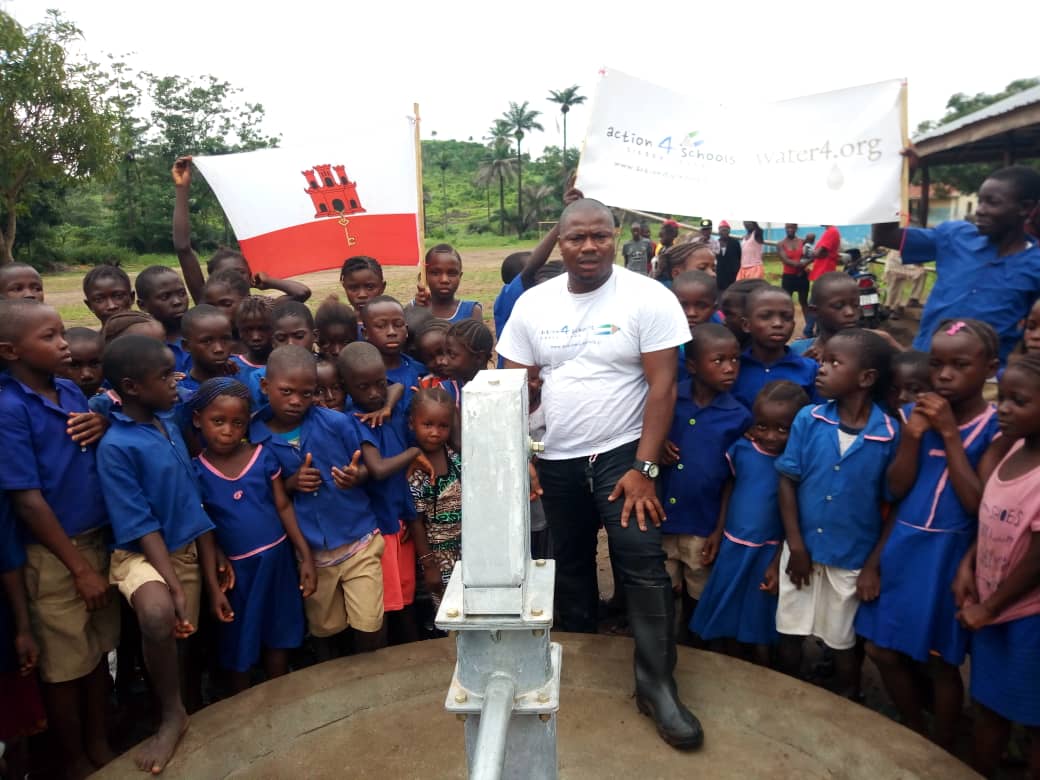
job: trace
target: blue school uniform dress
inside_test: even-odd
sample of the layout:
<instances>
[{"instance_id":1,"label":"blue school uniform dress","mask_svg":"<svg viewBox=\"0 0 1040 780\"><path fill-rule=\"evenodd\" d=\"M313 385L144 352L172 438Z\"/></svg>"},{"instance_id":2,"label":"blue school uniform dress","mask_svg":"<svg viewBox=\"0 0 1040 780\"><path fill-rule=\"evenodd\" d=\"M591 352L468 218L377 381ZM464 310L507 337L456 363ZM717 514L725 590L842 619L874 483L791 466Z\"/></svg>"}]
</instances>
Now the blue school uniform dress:
<instances>
[{"instance_id":1,"label":"blue school uniform dress","mask_svg":"<svg viewBox=\"0 0 1040 780\"><path fill-rule=\"evenodd\" d=\"M448 322L453 323L463 321L467 319L471 319L474 309L480 303L476 301L464 300L459 302L458 307L451 317L447 318Z\"/></svg>"},{"instance_id":2,"label":"blue school uniform dress","mask_svg":"<svg viewBox=\"0 0 1040 780\"><path fill-rule=\"evenodd\" d=\"M493 303L493 318L496 334L502 333L517 301L526 290L522 280L522 274L518 274L510 282L504 285ZM499 355L497 367L504 368L504 359Z\"/></svg>"},{"instance_id":3,"label":"blue school uniform dress","mask_svg":"<svg viewBox=\"0 0 1040 780\"><path fill-rule=\"evenodd\" d=\"M1040 291L1040 248L1033 238L1022 252L999 258L997 244L978 231L977 227L965 221L949 221L932 228L905 228L901 254L904 264L936 261L937 278L922 313L919 332L912 345L915 349L926 352L930 350L931 339L940 322L949 318L975 318L991 324L1000 336L1000 358L1002 365L1021 337L1019 322L1024 319Z\"/></svg>"},{"instance_id":4,"label":"blue school uniform dress","mask_svg":"<svg viewBox=\"0 0 1040 780\"><path fill-rule=\"evenodd\" d=\"M775 462L777 471L798 483L797 493L800 531L811 560L816 563L848 570L860 569L878 541L882 527L881 504L886 498L886 471L898 445L898 425L876 405L872 406L868 422L843 455L839 448L839 419L837 402L831 401L824 404L803 407L795 418L784 453Z\"/></svg>"},{"instance_id":5,"label":"blue school uniform dress","mask_svg":"<svg viewBox=\"0 0 1040 780\"><path fill-rule=\"evenodd\" d=\"M361 441L351 423L343 413L312 405L301 421L298 446L271 432L267 425L272 416L270 407L263 408L256 414L250 427L250 441L270 447L285 475L290 476L302 466L306 454L312 454L312 464L321 474L322 484L318 490L310 493L298 492L292 497L300 531L312 550L332 550L357 541L377 530L375 515L367 492L363 489L340 490L334 483L331 474L332 466L342 468L350 463L353 453L360 449Z\"/></svg>"},{"instance_id":6,"label":"blue school uniform dress","mask_svg":"<svg viewBox=\"0 0 1040 780\"><path fill-rule=\"evenodd\" d=\"M0 380L0 450L3 454L3 465L0 469L0 489L7 491L39 490L70 538L104 527L109 523L98 473L98 444L82 446L72 441L66 432L69 412L85 413L90 411L86 397L72 381L61 378L54 378L57 403L38 394L9 375L4 375ZM24 533L26 543L35 543L27 528Z\"/></svg>"},{"instance_id":7,"label":"blue school uniform dress","mask_svg":"<svg viewBox=\"0 0 1040 780\"><path fill-rule=\"evenodd\" d=\"M116 548L141 553L139 540L150 532L161 532L169 553L178 551L214 527L203 507L195 470L180 432L169 414L156 415L162 430L154 424L137 422L121 412L113 410L110 414L111 426L98 446L98 471L105 500L112 522Z\"/></svg>"},{"instance_id":8,"label":"blue school uniform dress","mask_svg":"<svg viewBox=\"0 0 1040 780\"><path fill-rule=\"evenodd\" d=\"M970 635L955 619L957 608L950 588L960 563L977 534L977 514L964 510L950 481L942 437L930 428L920 440L917 479L910 491L895 507L894 526L881 554L881 591L878 600L861 604L855 622L856 632L880 646L903 653L920 662L926 662L933 651L945 661L958 667L964 660ZM974 469L998 431L995 408L990 406L984 413L958 429L970 463ZM913 407L909 404L904 413L907 419Z\"/></svg>"},{"instance_id":9,"label":"blue school uniform dress","mask_svg":"<svg viewBox=\"0 0 1040 780\"><path fill-rule=\"evenodd\" d=\"M222 668L245 673L259 660L262 648L287 649L299 647L304 637L305 620L293 550L275 506L271 482L283 475L279 462L270 448L257 444L253 456L236 477L227 477L207 460L204 453L194 460L203 504L214 525L217 542L234 567L236 584L226 595L234 613L234 622L220 624L219 658Z\"/></svg>"},{"instance_id":10,"label":"blue school uniform dress","mask_svg":"<svg viewBox=\"0 0 1040 780\"><path fill-rule=\"evenodd\" d=\"M814 361L793 353L789 347L785 347L785 353L778 361L768 365L761 362L753 356L751 348L746 349L741 356L739 375L731 392L746 408L751 409L758 394L768 383L778 380L786 380L791 381L803 388L811 400L820 400L814 384L819 365Z\"/></svg>"},{"instance_id":11,"label":"blue school uniform dress","mask_svg":"<svg viewBox=\"0 0 1040 780\"><path fill-rule=\"evenodd\" d=\"M751 422L751 414L729 393L719 393L708 406L699 407L693 399L693 379L679 383L672 425L667 439L676 444L681 452L679 462L662 470L661 488L667 520L660 528L663 533L706 537L714 531L719 519L722 490L730 474L725 454L729 447L740 438Z\"/></svg>"},{"instance_id":12,"label":"blue school uniform dress","mask_svg":"<svg viewBox=\"0 0 1040 780\"><path fill-rule=\"evenodd\" d=\"M748 644L775 644L779 637L775 625L777 597L758 588L783 539L783 528L778 503L779 474L775 467L776 456L761 449L753 442L741 437L727 452L727 461L735 481L728 505L723 537L715 562L689 628L704 639L733 638Z\"/></svg>"}]
</instances>

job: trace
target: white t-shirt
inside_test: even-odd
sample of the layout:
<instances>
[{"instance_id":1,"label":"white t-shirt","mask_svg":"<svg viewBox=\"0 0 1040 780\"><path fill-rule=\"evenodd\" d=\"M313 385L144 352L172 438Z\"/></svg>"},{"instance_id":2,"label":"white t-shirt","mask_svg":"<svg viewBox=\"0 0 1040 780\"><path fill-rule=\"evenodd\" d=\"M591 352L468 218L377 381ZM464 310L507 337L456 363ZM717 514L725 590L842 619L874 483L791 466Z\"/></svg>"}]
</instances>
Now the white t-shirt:
<instances>
[{"instance_id":1,"label":"white t-shirt","mask_svg":"<svg viewBox=\"0 0 1040 780\"><path fill-rule=\"evenodd\" d=\"M500 356L520 364L540 367L543 381L542 398L546 429L542 459L557 460L593 455L639 439L648 387L640 355L681 345L690 339L689 325L675 296L659 282L615 265L610 278L593 293L575 294L568 292L566 273L529 290L519 299L496 347Z\"/></svg>"}]
</instances>

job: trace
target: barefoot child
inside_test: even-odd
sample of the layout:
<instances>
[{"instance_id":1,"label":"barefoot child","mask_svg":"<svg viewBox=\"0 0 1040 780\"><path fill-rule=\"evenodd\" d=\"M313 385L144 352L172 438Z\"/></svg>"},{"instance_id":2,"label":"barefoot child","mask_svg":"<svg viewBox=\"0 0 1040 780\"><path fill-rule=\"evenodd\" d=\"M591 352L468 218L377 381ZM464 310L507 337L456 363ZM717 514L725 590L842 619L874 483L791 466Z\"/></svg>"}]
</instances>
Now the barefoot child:
<instances>
[{"instance_id":1,"label":"barefoot child","mask_svg":"<svg viewBox=\"0 0 1040 780\"><path fill-rule=\"evenodd\" d=\"M314 355L302 347L290 344L273 350L261 383L270 404L255 414L250 429L250 441L272 448L287 478L286 487L292 497L299 527L310 549L316 569L316 591L304 604L309 633L318 640L329 640L349 627L354 629L354 648L360 652L382 647L383 599L381 560L384 544L368 494L360 485L369 477L366 467L360 464L361 442L350 420L344 414L314 405L317 377ZM333 641L319 641L319 657L326 661L334 655Z\"/></svg>"},{"instance_id":2,"label":"barefoot child","mask_svg":"<svg viewBox=\"0 0 1040 780\"><path fill-rule=\"evenodd\" d=\"M83 278L84 303L98 319L103 327L109 318L117 313L131 310L135 301L133 289L128 275L121 268L111 265L100 265L91 269Z\"/></svg>"},{"instance_id":3,"label":"barefoot child","mask_svg":"<svg viewBox=\"0 0 1040 780\"><path fill-rule=\"evenodd\" d=\"M784 378L794 382L804 389L811 399L816 398L815 380L818 365L810 359L794 354L787 345L794 328L794 306L791 297L782 289L771 286L761 286L748 293L742 324L750 339L750 344L741 355L741 371L732 392L735 397L750 410L760 390L769 382Z\"/></svg>"},{"instance_id":4,"label":"barefoot child","mask_svg":"<svg viewBox=\"0 0 1040 780\"><path fill-rule=\"evenodd\" d=\"M371 428L354 413L372 414L384 409L388 406L387 375L383 358L376 347L369 343L357 342L346 347L338 359L338 367L350 401L348 415L361 441L362 459L372 478L366 487L377 515L385 546L382 559L384 606L391 627L402 641L413 641L419 637L411 608L415 598L415 547L408 530L408 524L417 516L404 470L422 453L418 447L408 447L406 404L398 402L381 425Z\"/></svg>"},{"instance_id":5,"label":"barefoot child","mask_svg":"<svg viewBox=\"0 0 1040 780\"><path fill-rule=\"evenodd\" d=\"M189 722L182 699L177 641L193 634L199 618L200 566L216 566L212 524L204 510L194 469L180 433L167 414L178 401L174 356L164 344L148 337L130 334L119 337L107 347L103 362L106 379L122 399L121 410L111 412L112 424L98 448L98 470L115 540L109 578L134 609L140 627L145 665L162 713L157 733L139 749L136 760L139 769L156 774L163 772Z\"/></svg>"},{"instance_id":6,"label":"barefoot child","mask_svg":"<svg viewBox=\"0 0 1040 780\"><path fill-rule=\"evenodd\" d=\"M877 581L872 564L881 552L881 504L885 496L885 474L898 444L898 426L875 402L883 401L891 355L889 345L870 331L850 329L836 335L826 344L816 383L822 396L831 400L819 405L804 407L795 418L785 452L775 462L780 476L778 498L786 538L780 557L780 578L776 628L781 633L780 656L782 669L796 676L800 667L802 643L806 636L815 635L834 651L840 695L858 698L860 666L853 621L861 599L876 597Z\"/></svg>"},{"instance_id":7,"label":"barefoot child","mask_svg":"<svg viewBox=\"0 0 1040 780\"><path fill-rule=\"evenodd\" d=\"M968 636L955 619L956 606L950 588L960 562L976 537L979 500L983 486L975 470L997 433L996 409L982 397L986 381L998 369L998 336L990 326L975 319L943 322L931 342L930 367L932 391L920 393L906 411L898 448L887 473L888 489L896 504L892 520L886 524L883 547L873 575L880 578L880 596L860 605L855 624L856 632L867 640L866 651L879 668L886 690L907 727L927 735L924 703L914 682L915 664L925 664L932 679L933 741L952 750L962 706L963 688L959 668L966 658Z\"/></svg>"},{"instance_id":8,"label":"barefoot child","mask_svg":"<svg viewBox=\"0 0 1040 780\"><path fill-rule=\"evenodd\" d=\"M0 299L22 299L33 300L40 303L44 303L44 292L42 279L38 271L31 266L20 263L12 263L0 267Z\"/></svg>"},{"instance_id":9,"label":"barefoot child","mask_svg":"<svg viewBox=\"0 0 1040 780\"><path fill-rule=\"evenodd\" d=\"M461 457L450 445L455 418L455 404L450 395L441 388L420 389L412 400L409 417L409 426L420 448L432 467L433 476L417 469L409 476L409 484L417 516L410 524L411 533L427 590L437 606L455 565L461 557Z\"/></svg>"},{"instance_id":10,"label":"barefoot child","mask_svg":"<svg viewBox=\"0 0 1040 780\"><path fill-rule=\"evenodd\" d=\"M994 776L1010 735L1012 722L1022 724L1030 735L1029 766L1032 776L1040 776L1040 575L1040 359L1030 353L1009 364L1000 384L999 420L1002 436L1017 441L986 481L980 505L978 538L960 565L954 587L960 623L972 632L971 694L975 712L975 770L987 777Z\"/></svg>"},{"instance_id":11,"label":"barefoot child","mask_svg":"<svg viewBox=\"0 0 1040 780\"><path fill-rule=\"evenodd\" d=\"M231 324L220 308L206 304L201 304L188 310L184 315L182 321L182 345L191 357L191 367L186 376L180 382L181 391L195 392L208 379L234 374L237 370L237 365L230 360L232 346L234 341Z\"/></svg>"},{"instance_id":12,"label":"barefoot child","mask_svg":"<svg viewBox=\"0 0 1040 780\"><path fill-rule=\"evenodd\" d=\"M482 322L483 314L481 304L475 301L465 300L457 300L456 295L463 275L461 255L449 244L439 244L430 249L425 256L425 267L428 290L421 288L416 300L416 305L429 306L434 316L454 323L470 318Z\"/></svg>"},{"instance_id":13,"label":"barefoot child","mask_svg":"<svg viewBox=\"0 0 1040 780\"><path fill-rule=\"evenodd\" d=\"M70 352L70 361L60 374L74 382L88 399L97 394L103 382L102 365L101 361L104 342L99 332L87 328L77 327L66 330L65 336Z\"/></svg>"},{"instance_id":14,"label":"barefoot child","mask_svg":"<svg viewBox=\"0 0 1040 780\"><path fill-rule=\"evenodd\" d=\"M187 374L191 367L190 355L182 346L181 320L187 308L188 296L185 286L179 275L170 268L163 266L150 266L142 271L135 280L136 296L139 308L152 316L163 326L166 343L175 356L175 371Z\"/></svg>"},{"instance_id":15,"label":"barefoot child","mask_svg":"<svg viewBox=\"0 0 1040 780\"><path fill-rule=\"evenodd\" d=\"M818 334L816 337L799 339L790 344L791 352L817 360L822 353L822 348L831 337L842 330L857 326L860 311L859 298L859 289L854 279L844 272L830 272L824 274L813 282L808 309L809 316L814 317Z\"/></svg>"},{"instance_id":16,"label":"barefoot child","mask_svg":"<svg viewBox=\"0 0 1040 780\"><path fill-rule=\"evenodd\" d=\"M288 651L301 645L305 627L302 601L314 592L315 572L310 550L300 532L291 502L286 493L282 471L272 449L245 439L249 425L249 396L247 388L235 379L225 377L206 380L189 402L195 427L199 429L208 446L195 460L203 504L214 525L217 542L235 570L234 586L223 595L215 568L203 572L220 627L220 666L231 673L232 690L237 693L249 687L249 671L261 659L268 679L289 673Z\"/></svg>"},{"instance_id":17,"label":"barefoot child","mask_svg":"<svg viewBox=\"0 0 1040 780\"><path fill-rule=\"evenodd\" d=\"M112 759L106 732L107 667L105 657L118 641L119 613L108 589L109 558L106 538L109 522L98 477L97 450L98 429L84 436L83 427L99 417L88 412L87 399L72 381L54 376L70 359L62 321L54 309L32 300L0 301L0 355L8 371L0 379L0 445L5 461L0 473L0 488L6 492L26 542L26 580L30 610L40 645L40 676L50 721L69 777L84 777Z\"/></svg>"},{"instance_id":18,"label":"barefoot child","mask_svg":"<svg viewBox=\"0 0 1040 780\"><path fill-rule=\"evenodd\" d=\"M710 562L714 560L721 534L715 534L723 491L729 471L724 454L744 433L751 421L751 414L729 394L739 372L739 345L731 333L721 325L706 323L694 328L685 350L689 379L679 383L673 419L660 459L663 468L661 474L662 500L667 512L667 522L662 525L662 545L673 590L683 597L682 627L688 625L708 577Z\"/></svg>"},{"instance_id":19,"label":"barefoot child","mask_svg":"<svg viewBox=\"0 0 1040 780\"><path fill-rule=\"evenodd\" d=\"M775 466L776 458L783 453L793 421L799 410L808 403L808 397L800 387L786 379L770 383L758 394L753 411L754 419L746 437L738 438L725 455L732 475L724 490L715 536L720 539L711 572L690 626L692 631L705 640L728 640L730 654L743 655L751 649L751 659L762 665L769 665L770 648L777 643L776 618L779 554L783 533L777 495L779 476Z\"/></svg>"}]
</instances>

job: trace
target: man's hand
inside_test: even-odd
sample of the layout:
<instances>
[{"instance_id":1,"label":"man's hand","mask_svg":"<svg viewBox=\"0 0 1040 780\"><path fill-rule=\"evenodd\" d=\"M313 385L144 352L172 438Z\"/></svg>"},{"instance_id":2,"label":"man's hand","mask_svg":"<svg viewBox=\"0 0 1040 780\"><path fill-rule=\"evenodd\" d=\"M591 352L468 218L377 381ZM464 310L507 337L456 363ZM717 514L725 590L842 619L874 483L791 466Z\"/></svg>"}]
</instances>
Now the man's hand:
<instances>
[{"instance_id":1,"label":"man's hand","mask_svg":"<svg viewBox=\"0 0 1040 780\"><path fill-rule=\"evenodd\" d=\"M613 502L623 496L624 500L620 521L622 528L627 528L630 517L634 512L639 530L647 531L647 518L658 528L664 520L665 513L656 494L654 482L633 469L629 469L618 481L607 501Z\"/></svg>"},{"instance_id":2,"label":"man's hand","mask_svg":"<svg viewBox=\"0 0 1040 780\"><path fill-rule=\"evenodd\" d=\"M190 187L191 181L191 170L192 156L188 155L177 158L171 170L172 175L175 187Z\"/></svg>"},{"instance_id":3,"label":"man's hand","mask_svg":"<svg viewBox=\"0 0 1040 780\"><path fill-rule=\"evenodd\" d=\"M88 611L94 611L100 609L108 604L110 596L109 583L96 571L88 567L82 573L73 575L74 586L78 594L86 604Z\"/></svg>"},{"instance_id":4,"label":"man's hand","mask_svg":"<svg viewBox=\"0 0 1040 780\"><path fill-rule=\"evenodd\" d=\"M792 583L797 589L809 585L812 567L812 562L807 550L802 548L798 549L790 549L790 555L786 571Z\"/></svg>"},{"instance_id":5,"label":"man's hand","mask_svg":"<svg viewBox=\"0 0 1040 780\"><path fill-rule=\"evenodd\" d=\"M540 480L538 475L537 470L532 462L529 462L530 495L528 500L534 501L542 496L544 492L540 484Z\"/></svg>"},{"instance_id":6,"label":"man's hand","mask_svg":"<svg viewBox=\"0 0 1040 780\"><path fill-rule=\"evenodd\" d=\"M341 469L334 466L331 470L331 474L334 482L337 487L344 490L353 488L360 482L360 468L361 450L356 450L353 455L349 464Z\"/></svg>"},{"instance_id":7,"label":"man's hand","mask_svg":"<svg viewBox=\"0 0 1040 780\"><path fill-rule=\"evenodd\" d=\"M109 420L103 415L92 412L81 413L71 412L68 414L67 433L74 442L82 447L86 447L99 441L109 426Z\"/></svg>"}]
</instances>

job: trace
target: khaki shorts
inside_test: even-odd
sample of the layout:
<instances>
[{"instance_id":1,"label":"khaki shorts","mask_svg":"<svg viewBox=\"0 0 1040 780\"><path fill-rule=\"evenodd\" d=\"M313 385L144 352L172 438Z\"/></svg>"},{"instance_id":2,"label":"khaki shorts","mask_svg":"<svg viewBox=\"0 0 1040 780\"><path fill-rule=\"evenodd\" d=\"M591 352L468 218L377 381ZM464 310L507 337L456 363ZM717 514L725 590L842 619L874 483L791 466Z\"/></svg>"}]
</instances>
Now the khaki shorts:
<instances>
[{"instance_id":1,"label":"khaki shorts","mask_svg":"<svg viewBox=\"0 0 1040 780\"><path fill-rule=\"evenodd\" d=\"M786 571L790 555L789 546L784 543L779 564L779 592L776 625L778 633L799 636L816 636L833 650L845 650L854 647L856 640L853 622L860 602L856 595L856 587L860 570L850 570L813 562L809 584L799 589L795 587Z\"/></svg>"},{"instance_id":2,"label":"khaki shorts","mask_svg":"<svg viewBox=\"0 0 1040 780\"><path fill-rule=\"evenodd\" d=\"M662 534L662 548L667 557L666 568L674 590L678 591L685 579L687 592L692 599L700 599L712 567L702 564L701 555L707 537L682 534Z\"/></svg>"},{"instance_id":3,"label":"khaki shorts","mask_svg":"<svg viewBox=\"0 0 1040 780\"><path fill-rule=\"evenodd\" d=\"M110 571L110 582L118 587L119 591L133 607L133 594L143 585L149 582L159 582L167 584L163 577L152 565L142 553L118 550L112 552ZM187 620L197 628L200 608L201 580L195 541L170 554L171 563L185 595L188 613Z\"/></svg>"},{"instance_id":4,"label":"khaki shorts","mask_svg":"<svg viewBox=\"0 0 1040 780\"><path fill-rule=\"evenodd\" d=\"M24 576L33 628L41 650L39 666L42 680L49 683L59 683L79 679L93 671L107 652L115 648L119 640L120 618L118 602L114 599L102 609L90 612L76 590L72 575L57 557L41 544L31 544L26 547L27 562ZM108 579L109 559L103 531L97 530L71 538L72 542L94 570L104 579Z\"/></svg>"},{"instance_id":5,"label":"khaki shorts","mask_svg":"<svg viewBox=\"0 0 1040 780\"><path fill-rule=\"evenodd\" d=\"M329 637L349 627L365 632L379 631L383 621L383 580L381 560L385 544L382 535L376 534L368 545L350 558L336 565L317 568L316 591L304 603L309 632L316 637Z\"/></svg>"}]
</instances>

